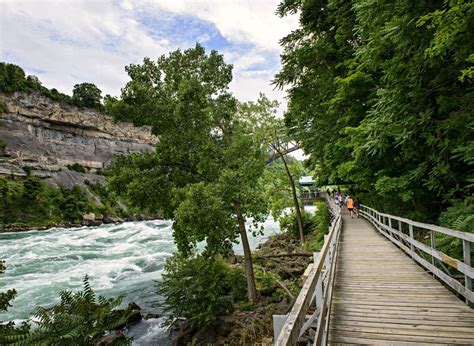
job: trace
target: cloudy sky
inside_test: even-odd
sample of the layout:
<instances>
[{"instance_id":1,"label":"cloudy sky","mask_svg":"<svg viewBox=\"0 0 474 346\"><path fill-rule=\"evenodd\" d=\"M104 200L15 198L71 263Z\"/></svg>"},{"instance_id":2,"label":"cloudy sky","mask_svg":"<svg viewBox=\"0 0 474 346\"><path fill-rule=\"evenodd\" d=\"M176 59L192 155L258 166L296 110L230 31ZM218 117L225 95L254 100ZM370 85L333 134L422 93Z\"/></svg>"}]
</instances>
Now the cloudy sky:
<instances>
[{"instance_id":1,"label":"cloudy sky","mask_svg":"<svg viewBox=\"0 0 474 346\"><path fill-rule=\"evenodd\" d=\"M132 63L139 63L146 56L154 59L161 55L179 48L184 49L193 46L198 41L208 49L215 49L224 54L226 62L234 64L234 79L230 88L240 100L255 100L261 91L283 103L280 112L285 108L284 92L273 89L269 82L280 68L279 57L281 50L277 41L297 26L297 18L291 17L282 19L274 14L279 0L0 0L0 60L21 65L27 73L37 75L45 86L70 94L74 84L82 82L93 82L106 94L119 95L120 89L128 79L123 66Z\"/></svg>"}]
</instances>

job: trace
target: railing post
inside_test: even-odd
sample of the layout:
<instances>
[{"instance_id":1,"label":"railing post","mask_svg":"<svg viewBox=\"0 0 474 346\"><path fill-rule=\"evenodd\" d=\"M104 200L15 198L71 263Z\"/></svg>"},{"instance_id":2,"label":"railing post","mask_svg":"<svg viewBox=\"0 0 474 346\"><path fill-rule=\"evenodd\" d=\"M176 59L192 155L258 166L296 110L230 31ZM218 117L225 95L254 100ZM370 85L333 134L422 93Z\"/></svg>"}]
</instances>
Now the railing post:
<instances>
[{"instance_id":1,"label":"railing post","mask_svg":"<svg viewBox=\"0 0 474 346\"><path fill-rule=\"evenodd\" d=\"M395 237L391 230L392 228L392 220L389 216L388 218L388 222L389 232L391 236L395 238Z\"/></svg>"},{"instance_id":2,"label":"railing post","mask_svg":"<svg viewBox=\"0 0 474 346\"><path fill-rule=\"evenodd\" d=\"M435 231L431 230L430 234L431 242L431 247L432 249L436 249L436 236ZM435 266L436 266L436 258L433 256L431 256L432 260L432 265Z\"/></svg>"},{"instance_id":3,"label":"railing post","mask_svg":"<svg viewBox=\"0 0 474 346\"><path fill-rule=\"evenodd\" d=\"M464 239L463 242L463 247L464 263L469 266L472 266L471 261L471 248L470 243L469 241ZM467 275L465 275L465 287L470 291L472 291L472 279ZM470 307L474 307L474 302L470 302L466 297L466 302Z\"/></svg>"},{"instance_id":4,"label":"railing post","mask_svg":"<svg viewBox=\"0 0 474 346\"><path fill-rule=\"evenodd\" d=\"M411 255L413 259L414 257L414 246L412 240L413 242L414 236L413 232L413 228L412 224L409 224L409 234L410 238L412 241L410 243Z\"/></svg>"}]
</instances>

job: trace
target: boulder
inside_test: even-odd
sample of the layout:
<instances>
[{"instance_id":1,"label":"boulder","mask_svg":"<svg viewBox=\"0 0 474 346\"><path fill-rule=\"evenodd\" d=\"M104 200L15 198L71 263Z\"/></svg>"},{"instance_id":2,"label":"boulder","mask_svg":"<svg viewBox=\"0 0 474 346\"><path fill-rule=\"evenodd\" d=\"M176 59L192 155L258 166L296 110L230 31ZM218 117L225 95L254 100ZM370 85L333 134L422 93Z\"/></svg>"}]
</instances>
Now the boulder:
<instances>
[{"instance_id":1,"label":"boulder","mask_svg":"<svg viewBox=\"0 0 474 346\"><path fill-rule=\"evenodd\" d=\"M105 214L102 219L103 222L107 224L114 223L124 222L123 221L121 218L111 214Z\"/></svg>"},{"instance_id":2,"label":"boulder","mask_svg":"<svg viewBox=\"0 0 474 346\"><path fill-rule=\"evenodd\" d=\"M95 214L93 212L89 212L91 213L85 214L82 216L83 221L87 222L91 222L95 221Z\"/></svg>"},{"instance_id":3,"label":"boulder","mask_svg":"<svg viewBox=\"0 0 474 346\"><path fill-rule=\"evenodd\" d=\"M156 313L148 313L142 317L146 320L151 319L156 319L161 317L161 315Z\"/></svg>"},{"instance_id":4,"label":"boulder","mask_svg":"<svg viewBox=\"0 0 474 346\"><path fill-rule=\"evenodd\" d=\"M140 321L141 319L142 321L141 308L134 302L130 302L128 305L128 310L131 310L133 313L127 321L127 325L135 323Z\"/></svg>"},{"instance_id":5,"label":"boulder","mask_svg":"<svg viewBox=\"0 0 474 346\"><path fill-rule=\"evenodd\" d=\"M99 339L95 345L98 346L103 346L115 344L115 343L120 342L126 341L126 338L124 334L120 331L115 331Z\"/></svg>"}]
</instances>

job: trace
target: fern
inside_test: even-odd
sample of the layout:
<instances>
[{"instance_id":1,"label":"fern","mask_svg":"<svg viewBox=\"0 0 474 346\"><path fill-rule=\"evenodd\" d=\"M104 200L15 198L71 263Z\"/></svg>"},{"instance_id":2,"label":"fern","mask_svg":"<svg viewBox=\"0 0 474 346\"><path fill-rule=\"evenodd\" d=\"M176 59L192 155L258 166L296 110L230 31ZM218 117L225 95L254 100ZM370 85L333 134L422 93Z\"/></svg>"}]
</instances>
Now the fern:
<instances>
[{"instance_id":1,"label":"fern","mask_svg":"<svg viewBox=\"0 0 474 346\"><path fill-rule=\"evenodd\" d=\"M0 344L23 345L56 345L60 346L81 345L95 345L99 339L107 333L126 323L134 312L130 310L115 310L122 302L123 296L115 298L108 298L101 296L97 298L89 282L89 277L85 276L83 283L83 291L74 293L69 291L60 292L60 302L51 308L37 307L35 311L34 321L35 327L32 331L28 328L22 331L14 328L10 335L0 336ZM127 339L121 344L130 345L131 339Z\"/></svg>"}]
</instances>

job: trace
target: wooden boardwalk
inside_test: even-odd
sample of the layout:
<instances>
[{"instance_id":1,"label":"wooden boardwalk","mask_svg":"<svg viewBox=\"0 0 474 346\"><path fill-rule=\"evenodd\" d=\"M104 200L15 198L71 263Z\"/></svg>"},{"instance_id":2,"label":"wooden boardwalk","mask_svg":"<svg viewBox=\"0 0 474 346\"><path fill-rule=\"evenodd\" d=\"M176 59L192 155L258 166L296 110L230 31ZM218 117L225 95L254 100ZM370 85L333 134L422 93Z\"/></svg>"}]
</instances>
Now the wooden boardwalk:
<instances>
[{"instance_id":1,"label":"wooden boardwalk","mask_svg":"<svg viewBox=\"0 0 474 346\"><path fill-rule=\"evenodd\" d=\"M365 219L351 219L344 210L343 221L343 228L338 249L334 291L332 301L329 328L329 344L347 343L362 344L474 344L474 310L466 305L403 252L380 234Z\"/></svg>"}]
</instances>

